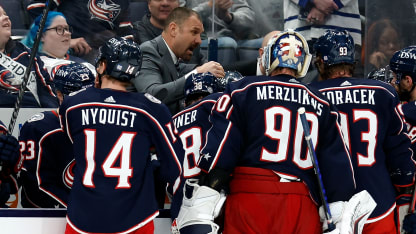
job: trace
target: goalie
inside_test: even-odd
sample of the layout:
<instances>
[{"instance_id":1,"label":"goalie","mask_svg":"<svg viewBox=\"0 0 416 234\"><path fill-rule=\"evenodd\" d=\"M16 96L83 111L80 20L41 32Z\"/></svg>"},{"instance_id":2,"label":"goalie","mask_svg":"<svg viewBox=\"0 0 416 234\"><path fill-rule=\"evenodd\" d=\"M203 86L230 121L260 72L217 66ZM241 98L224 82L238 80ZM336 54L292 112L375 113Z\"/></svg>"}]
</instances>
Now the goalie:
<instances>
[{"instance_id":1,"label":"goalie","mask_svg":"<svg viewBox=\"0 0 416 234\"><path fill-rule=\"evenodd\" d=\"M214 106L210 119L213 125L207 134L207 140L200 157L198 165L205 174L198 180L188 180L185 187L183 203L178 216L173 223L173 233L217 233L219 228L214 220L228 195L224 207L224 233L322 233L323 229L317 209L321 204L317 182L304 138L302 128L297 111L299 107L305 107L310 130L321 169L323 182L335 223L337 227L332 233L348 233L361 230L363 224L357 217L356 209L362 211L360 201L372 199L364 194L358 194L346 203L354 194L355 184L351 161L337 122L338 113L324 96L307 85L300 83L297 78L304 76L309 67L310 57L307 43L299 33L288 30L269 40L262 55L262 63L267 75L248 77L230 84ZM360 217L364 221L374 207L365 208ZM360 225L356 229L350 225L356 222Z\"/></svg>"}]
</instances>

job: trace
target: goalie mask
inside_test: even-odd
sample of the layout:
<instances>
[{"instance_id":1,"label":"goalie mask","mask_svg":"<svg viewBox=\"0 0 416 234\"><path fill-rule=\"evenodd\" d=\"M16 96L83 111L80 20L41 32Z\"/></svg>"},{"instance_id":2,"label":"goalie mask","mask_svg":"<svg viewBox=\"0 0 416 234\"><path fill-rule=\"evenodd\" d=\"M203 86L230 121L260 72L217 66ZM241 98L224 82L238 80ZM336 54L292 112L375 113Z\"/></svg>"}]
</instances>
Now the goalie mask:
<instances>
[{"instance_id":1,"label":"goalie mask","mask_svg":"<svg viewBox=\"0 0 416 234\"><path fill-rule=\"evenodd\" d=\"M309 67L311 59L311 55L309 53L309 48L307 43L303 36L299 33L289 29L270 39L267 44L264 48L264 52L262 56L262 64L266 72L266 75L270 75L272 71L278 67L285 68L290 68L296 70L296 77L301 77L305 76Z\"/></svg>"},{"instance_id":2,"label":"goalie mask","mask_svg":"<svg viewBox=\"0 0 416 234\"><path fill-rule=\"evenodd\" d=\"M54 80L55 88L65 95L68 95L69 93L77 91L81 89L90 87L94 85L95 76L90 69L83 65L79 63L73 63L69 64L66 64L59 67L56 72L54 76Z\"/></svg>"},{"instance_id":3,"label":"goalie mask","mask_svg":"<svg viewBox=\"0 0 416 234\"><path fill-rule=\"evenodd\" d=\"M105 71L105 73L121 81L129 81L136 77L141 67L142 61L142 53L139 47L139 45L132 41L124 39L119 37L115 37L108 40L104 45L100 47L98 55L96 59L96 66L98 66L98 61L105 60L107 64Z\"/></svg>"},{"instance_id":4,"label":"goalie mask","mask_svg":"<svg viewBox=\"0 0 416 234\"><path fill-rule=\"evenodd\" d=\"M355 48L353 39L347 31L328 30L314 43L314 49L317 55L320 55L323 60L325 64L329 66L337 64L345 63L354 65Z\"/></svg>"},{"instance_id":5,"label":"goalie mask","mask_svg":"<svg viewBox=\"0 0 416 234\"><path fill-rule=\"evenodd\" d=\"M401 82L400 81L403 77L407 75L412 77L413 81L413 83L416 83L416 46L410 46L395 52L390 61L390 68L397 76L397 81L396 79L397 84Z\"/></svg>"}]
</instances>

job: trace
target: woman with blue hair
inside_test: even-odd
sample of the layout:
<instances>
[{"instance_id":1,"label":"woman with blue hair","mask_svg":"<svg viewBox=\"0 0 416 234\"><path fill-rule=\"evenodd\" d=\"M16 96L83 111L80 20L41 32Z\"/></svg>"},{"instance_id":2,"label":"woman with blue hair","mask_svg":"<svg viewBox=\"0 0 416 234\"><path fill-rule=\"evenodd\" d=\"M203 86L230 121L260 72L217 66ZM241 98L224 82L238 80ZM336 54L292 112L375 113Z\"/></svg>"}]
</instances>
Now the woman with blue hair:
<instances>
[{"instance_id":1,"label":"woman with blue hair","mask_svg":"<svg viewBox=\"0 0 416 234\"><path fill-rule=\"evenodd\" d=\"M95 69L93 65L78 57L68 54L71 44L72 27L68 25L65 16L60 12L54 11L50 11L47 16L47 17L38 49L39 54L52 78L53 78L55 69L58 65L76 62L84 64L95 73ZM33 48L34 43L41 19L41 16L38 16L31 25L30 29L25 38L23 38L21 42L30 48Z\"/></svg>"},{"instance_id":2,"label":"woman with blue hair","mask_svg":"<svg viewBox=\"0 0 416 234\"><path fill-rule=\"evenodd\" d=\"M19 42L11 39L11 30L12 24L9 17L0 4L0 72L0 107L14 107L17 98L19 90L23 88L22 85L24 78L23 72L30 63L30 58L31 50ZM37 56L30 71L35 75L35 82L26 86L28 90L24 93L23 98L21 103L21 107L32 107L52 108L58 106L58 100L55 95L52 88L52 80L49 75L44 69L44 62Z\"/></svg>"}]
</instances>

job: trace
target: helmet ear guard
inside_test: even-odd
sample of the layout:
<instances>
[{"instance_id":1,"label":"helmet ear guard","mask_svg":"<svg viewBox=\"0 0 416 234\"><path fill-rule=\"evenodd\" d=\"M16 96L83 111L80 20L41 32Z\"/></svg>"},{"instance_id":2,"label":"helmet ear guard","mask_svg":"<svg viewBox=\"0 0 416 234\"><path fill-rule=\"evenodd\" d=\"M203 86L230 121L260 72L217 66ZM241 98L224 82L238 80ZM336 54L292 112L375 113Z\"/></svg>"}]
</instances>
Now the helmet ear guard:
<instances>
[{"instance_id":1,"label":"helmet ear guard","mask_svg":"<svg viewBox=\"0 0 416 234\"><path fill-rule=\"evenodd\" d=\"M262 57L262 64L266 72L266 75L270 75L272 71L279 67L283 67L290 68L296 70L296 78L304 77L308 70L312 57L309 51L308 43L303 36L299 33L291 29L289 29L281 33L276 36L271 38L263 49L264 51Z\"/></svg>"}]
</instances>

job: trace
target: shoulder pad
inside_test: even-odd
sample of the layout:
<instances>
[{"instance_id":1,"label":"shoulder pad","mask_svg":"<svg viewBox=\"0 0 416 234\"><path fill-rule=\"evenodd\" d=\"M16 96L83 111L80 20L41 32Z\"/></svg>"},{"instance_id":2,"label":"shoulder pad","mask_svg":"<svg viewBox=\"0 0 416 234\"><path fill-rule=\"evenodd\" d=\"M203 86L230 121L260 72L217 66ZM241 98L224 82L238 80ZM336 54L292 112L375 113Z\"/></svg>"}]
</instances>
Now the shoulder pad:
<instances>
[{"instance_id":1,"label":"shoulder pad","mask_svg":"<svg viewBox=\"0 0 416 234\"><path fill-rule=\"evenodd\" d=\"M144 96L149 100L154 103L161 104L161 101L155 97L148 93L145 93Z\"/></svg>"}]
</instances>

